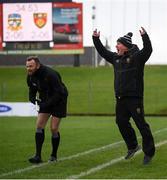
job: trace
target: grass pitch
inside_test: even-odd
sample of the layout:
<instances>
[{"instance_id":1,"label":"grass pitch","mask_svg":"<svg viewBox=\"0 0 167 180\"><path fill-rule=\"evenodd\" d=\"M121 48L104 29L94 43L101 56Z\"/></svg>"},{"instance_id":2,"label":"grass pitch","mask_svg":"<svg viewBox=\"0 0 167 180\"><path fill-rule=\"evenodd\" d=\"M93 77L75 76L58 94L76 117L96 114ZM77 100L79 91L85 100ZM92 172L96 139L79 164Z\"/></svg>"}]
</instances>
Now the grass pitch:
<instances>
[{"instance_id":1,"label":"grass pitch","mask_svg":"<svg viewBox=\"0 0 167 180\"><path fill-rule=\"evenodd\" d=\"M115 113L115 100L113 82L114 77L113 67L98 67L100 68L84 67L75 68L71 67L54 67L62 76L62 78L66 85L69 91L68 106L68 112L72 114L73 113L91 113L100 114ZM167 98L166 94L167 90L166 79L167 66L145 66L145 77L144 75L145 85L144 98L145 104L145 114L167 114ZM28 89L26 83L26 72L25 67L4 67L0 69L0 101L13 102L28 102Z\"/></svg>"},{"instance_id":2,"label":"grass pitch","mask_svg":"<svg viewBox=\"0 0 167 180\"><path fill-rule=\"evenodd\" d=\"M78 178L97 179L112 178L125 179L136 178L141 179L148 178L152 179L161 178L167 178L166 168L167 170L166 158L167 144L166 140L167 132L167 122L165 118L151 117L147 118L152 130L155 139L155 143L165 143L156 148L156 154L151 163L147 166L142 165L143 153L140 153L130 160L124 160L123 157L127 150L118 130L113 117L74 117L70 116L62 120L60 129L61 135L61 142L58 153L59 161L56 163L48 163L47 161L49 157L51 149L50 140L49 121L44 134L46 135L43 148L42 157L44 162L40 165L32 165L28 162L28 158L34 154L34 142L35 124L36 118L32 117L27 118L15 117L1 117L0 122L1 131L0 132L0 179L30 179L28 178L36 179L53 179ZM136 130L139 141L141 145L141 138L138 130ZM135 126L132 121L133 126Z\"/></svg>"}]
</instances>

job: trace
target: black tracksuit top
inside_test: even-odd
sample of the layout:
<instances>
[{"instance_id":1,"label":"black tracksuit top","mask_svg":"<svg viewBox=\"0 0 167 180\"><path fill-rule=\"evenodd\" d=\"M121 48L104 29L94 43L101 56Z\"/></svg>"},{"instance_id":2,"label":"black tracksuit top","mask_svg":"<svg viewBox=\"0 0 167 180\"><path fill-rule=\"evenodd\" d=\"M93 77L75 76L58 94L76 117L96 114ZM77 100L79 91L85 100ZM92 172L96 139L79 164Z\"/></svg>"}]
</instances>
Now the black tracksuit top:
<instances>
[{"instance_id":1,"label":"black tracksuit top","mask_svg":"<svg viewBox=\"0 0 167 180\"><path fill-rule=\"evenodd\" d=\"M66 87L62 81L60 76L58 72L48 67L41 64L39 69L32 75L28 75L27 78L27 83L29 87L29 100L33 103L35 104L36 97L37 91L39 94L39 98L41 101L42 102L47 104L45 105L54 105L54 104L59 102L62 98L66 98L68 94L67 88Z\"/></svg>"},{"instance_id":2,"label":"black tracksuit top","mask_svg":"<svg viewBox=\"0 0 167 180\"><path fill-rule=\"evenodd\" d=\"M146 33L142 35L143 45L143 49L139 50L139 48L135 45L125 54L122 56L118 56L117 52L112 52L106 49L103 45L98 37L93 36L93 40L95 47L100 55L107 61L113 65L114 69L114 83L115 93L116 97L138 97L143 98L143 93L144 85L143 80L144 70L144 66L146 62L149 58L152 52L152 47L151 42L147 33Z\"/></svg>"}]
</instances>

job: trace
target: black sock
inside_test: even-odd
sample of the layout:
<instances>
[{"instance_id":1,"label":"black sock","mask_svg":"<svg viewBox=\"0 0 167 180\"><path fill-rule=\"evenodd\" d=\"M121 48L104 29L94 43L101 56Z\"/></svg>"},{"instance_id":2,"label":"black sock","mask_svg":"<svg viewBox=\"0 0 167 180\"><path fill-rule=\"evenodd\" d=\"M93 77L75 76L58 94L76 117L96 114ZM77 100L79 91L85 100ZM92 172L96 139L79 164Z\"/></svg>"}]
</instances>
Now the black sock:
<instances>
[{"instance_id":1,"label":"black sock","mask_svg":"<svg viewBox=\"0 0 167 180\"><path fill-rule=\"evenodd\" d=\"M36 148L36 156L37 156L41 157L41 153L42 147L44 140L45 136L44 131L44 129L37 129L36 132L35 136Z\"/></svg>"},{"instance_id":2,"label":"black sock","mask_svg":"<svg viewBox=\"0 0 167 180\"><path fill-rule=\"evenodd\" d=\"M59 133L52 134L51 143L52 141L52 151L51 156L53 156L57 158L57 152L60 140L60 133L58 132Z\"/></svg>"}]
</instances>

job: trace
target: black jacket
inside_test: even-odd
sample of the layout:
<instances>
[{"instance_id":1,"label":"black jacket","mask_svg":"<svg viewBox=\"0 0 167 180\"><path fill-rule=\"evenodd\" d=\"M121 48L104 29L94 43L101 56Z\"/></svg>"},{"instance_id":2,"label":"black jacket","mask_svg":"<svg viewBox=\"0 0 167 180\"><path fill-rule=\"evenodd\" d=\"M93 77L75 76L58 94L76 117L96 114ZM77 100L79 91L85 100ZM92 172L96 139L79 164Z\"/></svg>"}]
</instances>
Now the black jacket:
<instances>
[{"instance_id":1,"label":"black jacket","mask_svg":"<svg viewBox=\"0 0 167 180\"><path fill-rule=\"evenodd\" d=\"M135 45L125 54L122 56L118 56L118 54L114 52L112 52L106 49L102 44L99 38L93 36L93 41L96 48L99 54L107 61L113 65L114 69L114 75L115 73L114 79L114 83L115 93L116 97L129 97L127 96L136 97L143 97L143 91L144 85L143 80L144 70L144 66L146 62L149 58L152 52L152 47L151 42L146 32L142 37L143 43L143 49L139 50L139 48Z\"/></svg>"},{"instance_id":2,"label":"black jacket","mask_svg":"<svg viewBox=\"0 0 167 180\"><path fill-rule=\"evenodd\" d=\"M38 97L43 105L46 106L54 105L60 101L68 96L68 92L67 89L63 83L59 74L59 73L48 67L41 64L39 69L32 75L28 75L27 78L27 83L29 87L29 100L33 103L35 104L37 92L39 93L39 97Z\"/></svg>"}]
</instances>

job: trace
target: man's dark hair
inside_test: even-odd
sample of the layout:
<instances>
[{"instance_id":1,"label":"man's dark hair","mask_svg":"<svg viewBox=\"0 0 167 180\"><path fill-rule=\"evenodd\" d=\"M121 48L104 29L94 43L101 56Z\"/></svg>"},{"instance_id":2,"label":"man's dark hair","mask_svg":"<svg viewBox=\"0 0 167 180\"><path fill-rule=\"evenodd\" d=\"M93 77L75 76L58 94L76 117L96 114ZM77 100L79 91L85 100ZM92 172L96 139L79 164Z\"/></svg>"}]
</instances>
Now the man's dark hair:
<instances>
[{"instance_id":1,"label":"man's dark hair","mask_svg":"<svg viewBox=\"0 0 167 180\"><path fill-rule=\"evenodd\" d=\"M30 56L27 58L27 62L28 61L34 60L36 64L40 64L40 61L38 57L36 56Z\"/></svg>"}]
</instances>

